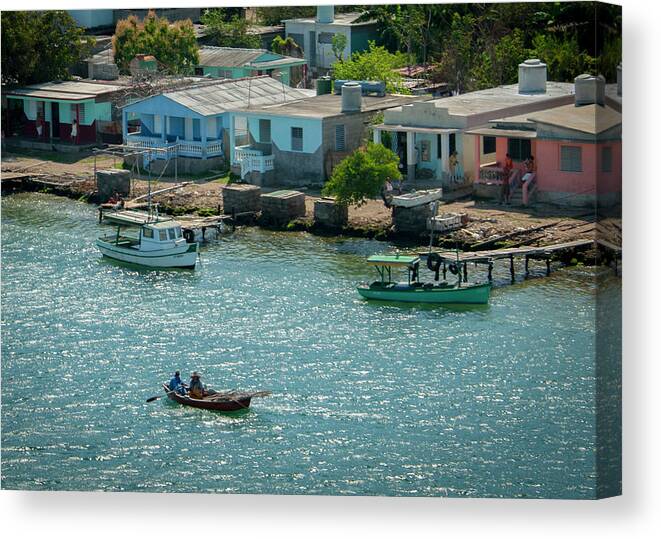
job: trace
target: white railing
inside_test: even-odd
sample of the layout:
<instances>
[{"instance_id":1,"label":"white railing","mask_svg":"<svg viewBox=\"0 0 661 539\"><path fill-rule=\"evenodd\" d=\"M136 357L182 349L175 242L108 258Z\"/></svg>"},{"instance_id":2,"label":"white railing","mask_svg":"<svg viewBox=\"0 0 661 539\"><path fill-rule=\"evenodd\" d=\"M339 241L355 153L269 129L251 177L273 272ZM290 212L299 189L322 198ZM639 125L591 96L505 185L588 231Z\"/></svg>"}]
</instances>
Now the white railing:
<instances>
[{"instance_id":1,"label":"white railing","mask_svg":"<svg viewBox=\"0 0 661 539\"><path fill-rule=\"evenodd\" d=\"M267 171L274 169L274 159L273 155L263 155L263 151L247 146L235 147L234 158L235 164L239 164L241 168L241 177L242 179L248 174L252 172L257 172L264 173Z\"/></svg>"},{"instance_id":2,"label":"white railing","mask_svg":"<svg viewBox=\"0 0 661 539\"><path fill-rule=\"evenodd\" d=\"M223 145L221 140L207 141L206 147L201 141L179 140L176 142L165 142L159 137L148 137L129 134L126 139L126 145L131 147L143 149L154 148L171 148L177 146L178 155L185 157L201 158L217 156L223 154ZM166 158L166 155L159 155L158 158Z\"/></svg>"}]
</instances>

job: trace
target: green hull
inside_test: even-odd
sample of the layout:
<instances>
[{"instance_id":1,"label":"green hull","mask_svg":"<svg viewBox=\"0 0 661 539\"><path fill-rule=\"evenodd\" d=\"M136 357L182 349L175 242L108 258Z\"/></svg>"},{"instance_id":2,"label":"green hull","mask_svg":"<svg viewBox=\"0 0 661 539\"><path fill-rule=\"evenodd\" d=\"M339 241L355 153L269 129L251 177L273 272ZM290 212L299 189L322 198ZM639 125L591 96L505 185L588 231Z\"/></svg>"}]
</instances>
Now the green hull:
<instances>
[{"instance_id":1,"label":"green hull","mask_svg":"<svg viewBox=\"0 0 661 539\"><path fill-rule=\"evenodd\" d=\"M368 299L405 302L445 304L487 304L489 299L491 285L487 283L483 284L464 285L460 287L454 286L426 287L420 286L410 286L405 284L383 285L379 281L369 286L362 285L357 288L360 295Z\"/></svg>"}]
</instances>

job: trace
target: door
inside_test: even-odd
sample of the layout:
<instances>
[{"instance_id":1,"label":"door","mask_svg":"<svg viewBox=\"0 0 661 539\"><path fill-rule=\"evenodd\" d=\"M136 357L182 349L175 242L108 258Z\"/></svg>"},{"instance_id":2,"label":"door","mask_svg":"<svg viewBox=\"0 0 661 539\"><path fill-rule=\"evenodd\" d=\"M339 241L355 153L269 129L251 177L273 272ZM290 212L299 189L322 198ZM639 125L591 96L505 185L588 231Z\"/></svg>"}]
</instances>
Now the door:
<instances>
[{"instance_id":1,"label":"door","mask_svg":"<svg viewBox=\"0 0 661 539\"><path fill-rule=\"evenodd\" d=\"M316 67L317 64L316 59L316 31L309 31L309 61L310 67Z\"/></svg>"},{"instance_id":2,"label":"door","mask_svg":"<svg viewBox=\"0 0 661 539\"><path fill-rule=\"evenodd\" d=\"M59 109L59 103L55 102L51 102L51 115L52 137L55 138L60 138L60 132Z\"/></svg>"},{"instance_id":3,"label":"door","mask_svg":"<svg viewBox=\"0 0 661 539\"><path fill-rule=\"evenodd\" d=\"M407 162L407 136L406 132L397 132L397 153L400 159L400 168L406 171L408 163Z\"/></svg>"}]
</instances>

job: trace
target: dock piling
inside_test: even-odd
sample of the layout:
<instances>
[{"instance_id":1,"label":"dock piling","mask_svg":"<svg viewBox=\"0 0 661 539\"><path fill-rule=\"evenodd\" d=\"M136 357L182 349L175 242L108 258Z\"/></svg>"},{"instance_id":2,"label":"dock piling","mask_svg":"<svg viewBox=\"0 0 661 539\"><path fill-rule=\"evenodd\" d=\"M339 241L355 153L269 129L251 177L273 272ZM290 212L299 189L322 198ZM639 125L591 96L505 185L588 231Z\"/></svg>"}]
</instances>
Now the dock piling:
<instances>
[{"instance_id":1,"label":"dock piling","mask_svg":"<svg viewBox=\"0 0 661 539\"><path fill-rule=\"evenodd\" d=\"M509 257L510 261L510 273L512 282L516 281L515 280L514 260L514 258L512 254L511 253Z\"/></svg>"}]
</instances>

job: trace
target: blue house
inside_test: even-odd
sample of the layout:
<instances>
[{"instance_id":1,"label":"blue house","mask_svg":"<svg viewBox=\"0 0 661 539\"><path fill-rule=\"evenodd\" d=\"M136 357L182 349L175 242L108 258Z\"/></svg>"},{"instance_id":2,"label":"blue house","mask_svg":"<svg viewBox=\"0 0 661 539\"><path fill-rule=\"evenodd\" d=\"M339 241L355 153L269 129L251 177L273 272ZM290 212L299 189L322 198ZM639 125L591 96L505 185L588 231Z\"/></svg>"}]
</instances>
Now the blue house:
<instances>
[{"instance_id":1,"label":"blue house","mask_svg":"<svg viewBox=\"0 0 661 539\"><path fill-rule=\"evenodd\" d=\"M241 108L284 103L310 96L314 91L292 88L267 76L232 80L204 81L188 88L149 97L125 106L122 111L123 119L123 141L126 146L137 149L157 149L175 151L181 171L195 173L222 166L229 157L230 125L228 112ZM150 154L153 160L167 160L168 152L156 151Z\"/></svg>"}]
</instances>

